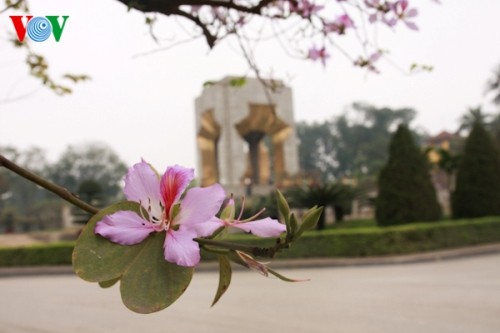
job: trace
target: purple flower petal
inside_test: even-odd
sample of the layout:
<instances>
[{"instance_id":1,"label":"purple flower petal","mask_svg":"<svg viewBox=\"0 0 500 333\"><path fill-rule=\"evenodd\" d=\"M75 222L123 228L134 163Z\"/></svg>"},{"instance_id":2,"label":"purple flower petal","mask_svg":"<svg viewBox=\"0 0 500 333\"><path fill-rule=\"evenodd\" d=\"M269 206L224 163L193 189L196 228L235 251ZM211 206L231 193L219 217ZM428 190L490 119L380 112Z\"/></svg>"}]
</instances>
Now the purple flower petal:
<instances>
[{"instance_id":1,"label":"purple flower petal","mask_svg":"<svg viewBox=\"0 0 500 333\"><path fill-rule=\"evenodd\" d=\"M186 195L182 201L179 215L175 218L175 224L181 224L185 226L194 227L198 224L203 223L211 219L219 211L225 197L224 189L219 184L215 184L204 188L193 188L187 191Z\"/></svg>"},{"instance_id":2,"label":"purple flower petal","mask_svg":"<svg viewBox=\"0 0 500 333\"><path fill-rule=\"evenodd\" d=\"M153 227L151 224L140 217L134 212L130 211L121 211L105 216L102 220L97 223L94 229L95 234L98 234L106 238L115 243L123 245L133 245L142 242L150 233L154 231Z\"/></svg>"},{"instance_id":3,"label":"purple flower petal","mask_svg":"<svg viewBox=\"0 0 500 333\"><path fill-rule=\"evenodd\" d=\"M169 212L171 207L177 202L184 191L194 177L194 169L190 169L177 165L170 167L168 167L161 179L160 188L164 206L166 211Z\"/></svg>"},{"instance_id":4,"label":"purple flower petal","mask_svg":"<svg viewBox=\"0 0 500 333\"><path fill-rule=\"evenodd\" d=\"M404 21L404 22L409 29L417 31L419 30L417 25L415 23L407 21Z\"/></svg>"},{"instance_id":5,"label":"purple flower petal","mask_svg":"<svg viewBox=\"0 0 500 333\"><path fill-rule=\"evenodd\" d=\"M413 9L409 9L405 14L405 17L408 18L414 17L418 15L418 10L414 8L411 8Z\"/></svg>"},{"instance_id":6,"label":"purple flower petal","mask_svg":"<svg viewBox=\"0 0 500 333\"><path fill-rule=\"evenodd\" d=\"M278 221L274 219L270 218L266 218L249 222L241 223L235 223L230 226L249 232L257 236L264 237L278 237L281 233L286 231L286 226Z\"/></svg>"},{"instance_id":7,"label":"purple flower petal","mask_svg":"<svg viewBox=\"0 0 500 333\"><path fill-rule=\"evenodd\" d=\"M209 220L205 222L196 224L194 228L198 237L204 237L211 236L216 230L225 225L223 221L218 218L214 216L214 217Z\"/></svg>"},{"instance_id":8,"label":"purple flower petal","mask_svg":"<svg viewBox=\"0 0 500 333\"><path fill-rule=\"evenodd\" d=\"M200 260L200 251L198 243L192 240L197 237L195 230L184 228L182 226L176 231L170 229L167 233L164 245L164 253L165 259L169 262L174 263L180 266L191 267L196 266Z\"/></svg>"},{"instance_id":9,"label":"purple flower petal","mask_svg":"<svg viewBox=\"0 0 500 333\"><path fill-rule=\"evenodd\" d=\"M136 164L129 169L125 179L125 183L124 192L127 199L131 201L141 202L146 209L148 208L149 201L159 203L161 199L160 190L160 182L158 176L148 163L143 160L141 162Z\"/></svg>"}]
</instances>

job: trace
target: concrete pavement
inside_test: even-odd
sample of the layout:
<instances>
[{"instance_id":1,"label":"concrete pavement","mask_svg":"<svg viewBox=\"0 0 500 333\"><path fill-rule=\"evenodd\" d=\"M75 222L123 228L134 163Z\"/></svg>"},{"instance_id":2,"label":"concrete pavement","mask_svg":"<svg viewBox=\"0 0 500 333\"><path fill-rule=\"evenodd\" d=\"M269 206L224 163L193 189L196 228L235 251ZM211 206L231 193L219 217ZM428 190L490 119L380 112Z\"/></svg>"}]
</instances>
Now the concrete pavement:
<instances>
[{"instance_id":1,"label":"concrete pavement","mask_svg":"<svg viewBox=\"0 0 500 333\"><path fill-rule=\"evenodd\" d=\"M74 332L111 333L208 332L227 333L313 332L428 333L477 333L500 332L500 254L491 254L453 260L406 264L298 269L287 269L280 272L294 278L311 278L310 282L292 284L269 278L264 278L252 272L236 271L228 292L214 308L209 307L217 286L217 273L210 271L197 272L191 285L178 302L161 312L150 315L141 315L130 312L121 304L118 287L105 290L70 275L5 277L0 280L0 333L61 333Z\"/></svg>"}]
</instances>

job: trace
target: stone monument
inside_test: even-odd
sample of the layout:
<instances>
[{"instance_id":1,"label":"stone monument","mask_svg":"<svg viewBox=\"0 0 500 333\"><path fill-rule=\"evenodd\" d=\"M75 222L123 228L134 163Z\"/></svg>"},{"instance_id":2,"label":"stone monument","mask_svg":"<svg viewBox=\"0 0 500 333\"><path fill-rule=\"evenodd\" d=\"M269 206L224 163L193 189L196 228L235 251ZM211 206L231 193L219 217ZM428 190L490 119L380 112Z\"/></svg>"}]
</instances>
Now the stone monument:
<instances>
[{"instance_id":1,"label":"stone monument","mask_svg":"<svg viewBox=\"0 0 500 333\"><path fill-rule=\"evenodd\" d=\"M195 102L199 178L203 187L217 182L223 185L227 191L239 195L250 192L257 194L267 194L272 188L284 186L292 182L292 177L299 172L297 139L295 131L292 100L292 91L280 81L268 81L268 85L274 85L276 89L265 87L259 79L247 78L244 84L239 86L232 84L236 78L227 77L204 88L202 93Z\"/></svg>"}]
</instances>

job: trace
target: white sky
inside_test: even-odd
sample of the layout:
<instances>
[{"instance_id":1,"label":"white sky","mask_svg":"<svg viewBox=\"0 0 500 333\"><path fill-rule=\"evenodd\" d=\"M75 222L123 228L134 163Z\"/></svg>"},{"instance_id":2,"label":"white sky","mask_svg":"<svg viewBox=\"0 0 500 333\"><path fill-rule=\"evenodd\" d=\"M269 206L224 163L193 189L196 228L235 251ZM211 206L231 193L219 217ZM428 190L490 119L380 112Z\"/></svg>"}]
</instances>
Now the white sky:
<instances>
[{"instance_id":1,"label":"white sky","mask_svg":"<svg viewBox=\"0 0 500 333\"><path fill-rule=\"evenodd\" d=\"M136 54L158 48L148 34L142 14L127 11L123 5L114 0L30 1L32 15L70 15L60 43L49 41L37 44L35 49L46 55L54 74L70 72L90 74L92 81L78 85L72 95L63 97L55 96L27 74L23 53L13 49L7 41L7 33L13 29L7 14L0 15L0 100L33 91L30 97L14 103L0 104L0 145L13 145L22 149L35 145L46 149L50 160L55 160L67 145L97 140L106 142L130 165L143 157L160 169L175 163L190 166L196 166L194 115L194 100L201 92L203 82L246 73L248 66L231 45L223 44L210 53L202 40L144 57L134 58ZM389 31L380 36L380 44L391 50L391 58L406 69L412 61L435 66L434 72L407 76L382 60L381 75L369 74L354 67L339 53L333 54L325 70L320 64L288 58L274 43L264 43L257 53L264 72L272 69L276 78L293 77L288 83L293 89L296 120L320 121L339 114L353 101L364 101L378 106L413 107L419 112L415 124L434 134L444 129L456 130L458 118L471 106L482 104L492 110L484 95L485 84L500 61L500 0L443 0L440 6L430 1L415 1L420 12L417 22L421 30L415 33L401 26L396 33ZM156 31L161 38L184 38L176 27L176 20L164 18Z\"/></svg>"}]
</instances>

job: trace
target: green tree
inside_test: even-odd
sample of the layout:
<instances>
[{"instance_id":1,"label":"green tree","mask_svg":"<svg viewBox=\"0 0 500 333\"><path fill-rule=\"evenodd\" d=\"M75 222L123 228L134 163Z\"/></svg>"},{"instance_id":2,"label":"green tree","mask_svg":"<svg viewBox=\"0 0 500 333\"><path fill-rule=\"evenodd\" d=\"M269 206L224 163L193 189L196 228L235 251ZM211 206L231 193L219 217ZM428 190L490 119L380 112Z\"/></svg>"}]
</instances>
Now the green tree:
<instances>
[{"instance_id":1,"label":"green tree","mask_svg":"<svg viewBox=\"0 0 500 333\"><path fill-rule=\"evenodd\" d=\"M56 163L50 167L49 174L49 178L54 182L67 188L71 191L77 193L80 187L89 182L98 184L101 188L102 199L106 200L113 199L121 192L121 180L122 180L127 168L118 155L108 146L102 143L85 144L73 146L69 146Z\"/></svg>"},{"instance_id":2,"label":"green tree","mask_svg":"<svg viewBox=\"0 0 500 333\"><path fill-rule=\"evenodd\" d=\"M320 124L316 123L311 124L299 123L297 127L298 136L300 140L299 149L299 159L302 170L310 174L321 174L323 182L348 176L359 178L376 175L387 159L387 147L392 133L398 124L409 124L415 117L416 111L410 108L393 109L386 107L378 108L368 104L354 103L351 109L338 117Z\"/></svg>"},{"instance_id":3,"label":"green tree","mask_svg":"<svg viewBox=\"0 0 500 333\"><path fill-rule=\"evenodd\" d=\"M460 121L460 127L458 131L460 132L464 130L469 131L473 128L477 122L483 126L488 126L491 115L484 112L481 106L478 106L474 108L469 108L467 112L461 116Z\"/></svg>"},{"instance_id":4,"label":"green tree","mask_svg":"<svg viewBox=\"0 0 500 333\"><path fill-rule=\"evenodd\" d=\"M378 224L382 226L410 223L418 221L434 221L441 218L441 209L437 200L436 194L430 178L429 169L425 156L415 144L410 131L406 126L400 125L391 140L389 150L389 161L382 169L379 176L379 192L376 201L376 219Z\"/></svg>"},{"instance_id":5,"label":"green tree","mask_svg":"<svg viewBox=\"0 0 500 333\"><path fill-rule=\"evenodd\" d=\"M487 83L487 92L491 94L492 94L492 100L494 104L500 105L500 65L498 65Z\"/></svg>"},{"instance_id":6,"label":"green tree","mask_svg":"<svg viewBox=\"0 0 500 333\"><path fill-rule=\"evenodd\" d=\"M492 215L500 215L500 157L483 125L476 121L466 141L463 155L458 169L456 181L456 187L452 200L453 218L461 218L478 217Z\"/></svg>"},{"instance_id":7,"label":"green tree","mask_svg":"<svg viewBox=\"0 0 500 333\"><path fill-rule=\"evenodd\" d=\"M331 153L335 149L332 135L330 127L331 123L327 121L322 123L314 123L310 124L303 122L296 124L297 135L300 143L298 147L299 153L299 159L300 169L308 175L317 179L326 178L321 175L329 174L326 171L334 168L334 162L331 158Z\"/></svg>"},{"instance_id":8,"label":"green tree","mask_svg":"<svg viewBox=\"0 0 500 333\"><path fill-rule=\"evenodd\" d=\"M2 168L0 173L4 183L4 195L3 206L12 206L21 211L26 212L34 206L37 201L49 197L53 198L53 196L42 190L33 183ZM20 150L10 146L0 147L0 153L12 161L24 167L41 176L46 176L46 173L48 164L45 158L45 152L41 149L37 147L32 147L25 150Z\"/></svg>"},{"instance_id":9,"label":"green tree","mask_svg":"<svg viewBox=\"0 0 500 333\"><path fill-rule=\"evenodd\" d=\"M331 207L335 213L336 218L338 222L342 221L344 214L350 210L351 204L355 196L355 193L351 187L338 183L326 183L325 185L317 184L292 188L286 191L286 196L288 199L291 206L298 208L308 208L316 205L325 207ZM324 229L326 225L325 214L324 210L318 221L317 228L319 230Z\"/></svg>"}]
</instances>

